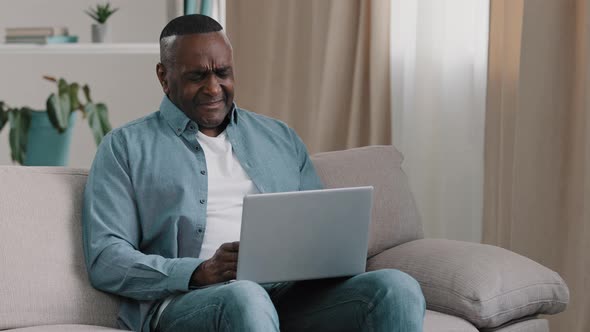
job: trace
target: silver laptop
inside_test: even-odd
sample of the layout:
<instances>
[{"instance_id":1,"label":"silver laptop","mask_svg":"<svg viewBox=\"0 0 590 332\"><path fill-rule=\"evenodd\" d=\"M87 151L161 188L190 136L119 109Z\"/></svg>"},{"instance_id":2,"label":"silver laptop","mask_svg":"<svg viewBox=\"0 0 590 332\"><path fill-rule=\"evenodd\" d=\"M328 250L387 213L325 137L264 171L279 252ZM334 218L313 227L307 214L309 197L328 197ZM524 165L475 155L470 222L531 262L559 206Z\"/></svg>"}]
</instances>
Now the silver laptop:
<instances>
[{"instance_id":1,"label":"silver laptop","mask_svg":"<svg viewBox=\"0 0 590 332\"><path fill-rule=\"evenodd\" d=\"M244 197L237 274L237 280L247 280L264 283L350 276L365 272L369 230L371 218L373 187L345 188L294 192L248 195Z\"/></svg>"}]
</instances>

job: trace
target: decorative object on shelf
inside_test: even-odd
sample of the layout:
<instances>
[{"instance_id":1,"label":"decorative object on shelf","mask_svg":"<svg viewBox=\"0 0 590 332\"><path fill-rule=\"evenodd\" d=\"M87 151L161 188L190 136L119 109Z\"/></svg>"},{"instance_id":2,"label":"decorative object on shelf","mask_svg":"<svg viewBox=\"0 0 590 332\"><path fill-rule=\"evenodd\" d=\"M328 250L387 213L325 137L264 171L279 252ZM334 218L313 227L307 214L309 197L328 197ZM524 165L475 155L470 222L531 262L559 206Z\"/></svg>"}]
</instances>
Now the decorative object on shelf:
<instances>
[{"instance_id":1,"label":"decorative object on shelf","mask_svg":"<svg viewBox=\"0 0 590 332\"><path fill-rule=\"evenodd\" d=\"M0 131L8 123L10 128L9 139L12 160L20 164L30 166L65 166L68 160L72 131L72 127L75 122L75 111L81 111L83 118L88 118L88 122L97 146L102 139L111 129L107 107L104 103L93 103L88 85L83 85L82 90L87 103L83 104L79 98L80 85L76 83L69 83L62 78L58 79L44 75L44 78L57 84L57 93L51 93L47 99L45 111L35 111L28 107L14 108L8 107L4 102L0 101Z\"/></svg>"},{"instance_id":2,"label":"decorative object on shelf","mask_svg":"<svg viewBox=\"0 0 590 332\"><path fill-rule=\"evenodd\" d=\"M70 36L67 27L26 27L22 28L6 28L6 44L48 44L71 43L75 43L79 40L77 36Z\"/></svg>"},{"instance_id":3,"label":"decorative object on shelf","mask_svg":"<svg viewBox=\"0 0 590 332\"><path fill-rule=\"evenodd\" d=\"M89 10L84 10L88 15L98 23L92 24L92 42L97 43L110 42L110 29L106 22L108 18L118 10L118 8L111 8L108 2L103 5L97 3L96 8L89 8Z\"/></svg>"}]
</instances>

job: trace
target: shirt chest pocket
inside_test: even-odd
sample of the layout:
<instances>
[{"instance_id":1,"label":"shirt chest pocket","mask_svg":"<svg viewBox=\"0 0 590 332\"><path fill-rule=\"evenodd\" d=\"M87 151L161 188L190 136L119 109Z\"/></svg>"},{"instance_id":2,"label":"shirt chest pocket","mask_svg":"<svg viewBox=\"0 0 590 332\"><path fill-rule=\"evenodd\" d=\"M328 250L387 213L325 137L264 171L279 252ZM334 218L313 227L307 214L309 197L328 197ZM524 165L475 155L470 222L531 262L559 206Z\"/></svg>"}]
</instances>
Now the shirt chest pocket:
<instances>
[{"instance_id":1,"label":"shirt chest pocket","mask_svg":"<svg viewBox=\"0 0 590 332\"><path fill-rule=\"evenodd\" d=\"M203 176L198 171L186 172L172 172L153 170L148 169L144 171L150 174L145 174L136 185L137 203L140 211L180 211L187 213L186 209L190 208L192 213L195 213L194 209L198 207L199 200L206 198L206 179L198 179Z\"/></svg>"}]
</instances>

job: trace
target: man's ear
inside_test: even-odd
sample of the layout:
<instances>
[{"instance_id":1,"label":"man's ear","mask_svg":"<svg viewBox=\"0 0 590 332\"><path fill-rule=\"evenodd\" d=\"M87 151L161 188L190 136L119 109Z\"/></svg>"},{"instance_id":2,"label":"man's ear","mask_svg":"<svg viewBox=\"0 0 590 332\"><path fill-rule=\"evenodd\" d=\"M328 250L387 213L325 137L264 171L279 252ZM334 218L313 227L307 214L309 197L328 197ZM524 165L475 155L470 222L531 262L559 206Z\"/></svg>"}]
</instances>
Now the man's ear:
<instances>
[{"instance_id":1,"label":"man's ear","mask_svg":"<svg viewBox=\"0 0 590 332\"><path fill-rule=\"evenodd\" d=\"M169 94L169 87L168 82L166 77L167 71L165 66L164 66L161 62L156 65L156 72L158 79L159 80L165 94Z\"/></svg>"}]
</instances>

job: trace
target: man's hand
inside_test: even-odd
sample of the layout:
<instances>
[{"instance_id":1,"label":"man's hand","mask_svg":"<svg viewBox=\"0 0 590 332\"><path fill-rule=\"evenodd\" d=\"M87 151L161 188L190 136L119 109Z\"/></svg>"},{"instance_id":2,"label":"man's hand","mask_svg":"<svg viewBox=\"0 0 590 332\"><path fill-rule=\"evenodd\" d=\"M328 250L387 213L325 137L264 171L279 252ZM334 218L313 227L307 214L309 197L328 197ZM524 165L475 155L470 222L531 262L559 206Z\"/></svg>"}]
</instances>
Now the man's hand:
<instances>
[{"instance_id":1,"label":"man's hand","mask_svg":"<svg viewBox=\"0 0 590 332\"><path fill-rule=\"evenodd\" d=\"M191 277L190 285L199 287L231 280L236 278L239 246L239 240L238 242L224 243L220 247L212 257L199 265L193 273Z\"/></svg>"}]
</instances>

